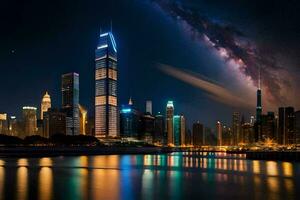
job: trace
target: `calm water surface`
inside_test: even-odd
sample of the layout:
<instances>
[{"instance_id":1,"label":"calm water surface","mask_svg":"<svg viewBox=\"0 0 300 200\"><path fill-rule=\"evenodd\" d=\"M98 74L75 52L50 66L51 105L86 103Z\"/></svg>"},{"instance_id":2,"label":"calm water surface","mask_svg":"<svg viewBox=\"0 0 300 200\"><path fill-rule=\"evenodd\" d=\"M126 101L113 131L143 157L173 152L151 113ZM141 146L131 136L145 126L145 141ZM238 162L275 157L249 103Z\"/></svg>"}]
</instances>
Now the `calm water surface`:
<instances>
[{"instance_id":1,"label":"calm water surface","mask_svg":"<svg viewBox=\"0 0 300 200\"><path fill-rule=\"evenodd\" d=\"M184 153L178 153L155 155L119 155L64 157L46 158L0 158L0 200L7 199L39 199L43 200L58 199L124 199L128 200L135 199L295 199L299 199L300 187L300 164L288 162L260 161L245 160L245 155L237 155L222 153Z\"/></svg>"}]
</instances>

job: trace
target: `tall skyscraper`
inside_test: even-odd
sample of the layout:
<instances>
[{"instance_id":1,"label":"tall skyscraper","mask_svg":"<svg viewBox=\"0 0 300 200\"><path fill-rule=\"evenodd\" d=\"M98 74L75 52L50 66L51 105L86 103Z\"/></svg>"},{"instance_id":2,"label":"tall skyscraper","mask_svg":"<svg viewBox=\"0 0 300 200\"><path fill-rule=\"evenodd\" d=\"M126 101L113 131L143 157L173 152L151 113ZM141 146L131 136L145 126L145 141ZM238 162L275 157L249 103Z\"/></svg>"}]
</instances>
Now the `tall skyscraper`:
<instances>
[{"instance_id":1,"label":"tall skyscraper","mask_svg":"<svg viewBox=\"0 0 300 200\"><path fill-rule=\"evenodd\" d=\"M9 134L12 136L16 136L18 135L18 131L17 122L16 116L10 116L9 121Z\"/></svg>"},{"instance_id":2,"label":"tall skyscraper","mask_svg":"<svg viewBox=\"0 0 300 200\"><path fill-rule=\"evenodd\" d=\"M217 121L216 126L216 130L217 140L217 144L218 146L222 146L223 145L222 141L223 143L222 138L222 125L220 121Z\"/></svg>"},{"instance_id":3,"label":"tall skyscraper","mask_svg":"<svg viewBox=\"0 0 300 200\"><path fill-rule=\"evenodd\" d=\"M192 142L193 146L200 146L204 145L204 128L203 124L201 124L198 120L197 122L193 124L192 137Z\"/></svg>"},{"instance_id":4,"label":"tall skyscraper","mask_svg":"<svg viewBox=\"0 0 300 200\"><path fill-rule=\"evenodd\" d=\"M43 120L43 113L48 111L49 108L51 108L51 100L50 96L47 91L46 92L43 97L42 100L41 104L41 108L40 111L41 111L40 115L40 119Z\"/></svg>"},{"instance_id":5,"label":"tall skyscraper","mask_svg":"<svg viewBox=\"0 0 300 200\"><path fill-rule=\"evenodd\" d=\"M37 109L36 107L24 106L23 109L23 116L24 134L20 136L23 137L23 138L27 136L35 135L37 131L37 112L36 114Z\"/></svg>"},{"instance_id":6,"label":"tall skyscraper","mask_svg":"<svg viewBox=\"0 0 300 200\"><path fill-rule=\"evenodd\" d=\"M257 142L261 140L262 138L261 127L262 119L261 121L262 111L262 98L261 85L261 81L260 68L259 70L258 86L257 93L257 98L256 113L255 130L255 142Z\"/></svg>"},{"instance_id":7,"label":"tall skyscraper","mask_svg":"<svg viewBox=\"0 0 300 200\"><path fill-rule=\"evenodd\" d=\"M66 113L60 111L60 110L52 108L51 108L46 112L44 114L43 127L43 137L49 138L50 137L53 135L57 134L61 134L65 135L66 133Z\"/></svg>"},{"instance_id":8,"label":"tall skyscraper","mask_svg":"<svg viewBox=\"0 0 300 200\"><path fill-rule=\"evenodd\" d=\"M80 125L79 118L79 74L72 72L73 73L69 73L62 75L62 84L61 88L62 92L62 108L63 110L66 114L66 131L67 135L79 135L79 129Z\"/></svg>"},{"instance_id":9,"label":"tall skyscraper","mask_svg":"<svg viewBox=\"0 0 300 200\"><path fill-rule=\"evenodd\" d=\"M174 140L174 145L176 146L180 146L185 144L185 119L183 115L175 115L173 118L173 124Z\"/></svg>"},{"instance_id":10,"label":"tall skyscraper","mask_svg":"<svg viewBox=\"0 0 300 200\"><path fill-rule=\"evenodd\" d=\"M173 101L169 101L167 102L166 113L166 123L167 137L168 145L173 145L174 143L173 125L174 108Z\"/></svg>"},{"instance_id":11,"label":"tall skyscraper","mask_svg":"<svg viewBox=\"0 0 300 200\"><path fill-rule=\"evenodd\" d=\"M118 109L117 86L117 49L115 40L113 34L110 32L100 34L98 45L95 51L95 135L97 138L110 137L115 137L119 135L119 131L118 116L119 118Z\"/></svg>"},{"instance_id":12,"label":"tall skyscraper","mask_svg":"<svg viewBox=\"0 0 300 200\"><path fill-rule=\"evenodd\" d=\"M159 112L158 112L156 116L155 114L154 129L154 142L161 144L165 144L166 143L165 139L167 139L163 136L165 136L165 120L163 115Z\"/></svg>"},{"instance_id":13,"label":"tall skyscraper","mask_svg":"<svg viewBox=\"0 0 300 200\"><path fill-rule=\"evenodd\" d=\"M232 129L233 139L232 137L233 141L233 145L237 145L240 141L241 143L240 132L240 128L241 124L240 113L238 112L234 112L232 116Z\"/></svg>"},{"instance_id":14,"label":"tall skyscraper","mask_svg":"<svg viewBox=\"0 0 300 200\"><path fill-rule=\"evenodd\" d=\"M281 144L285 145L294 144L296 139L295 134L295 117L294 108L292 107L284 107L286 108L280 107L278 112L279 116L278 121L278 134L277 139L278 137L278 143Z\"/></svg>"},{"instance_id":15,"label":"tall skyscraper","mask_svg":"<svg viewBox=\"0 0 300 200\"><path fill-rule=\"evenodd\" d=\"M139 111L134 108L131 98L130 97L129 104L127 105L123 105L121 110L120 113L120 136L123 138L129 138L138 139L139 133L139 127L140 115Z\"/></svg>"},{"instance_id":16,"label":"tall skyscraper","mask_svg":"<svg viewBox=\"0 0 300 200\"><path fill-rule=\"evenodd\" d=\"M148 100L146 102L146 113L150 113L152 116L152 101Z\"/></svg>"}]
</instances>

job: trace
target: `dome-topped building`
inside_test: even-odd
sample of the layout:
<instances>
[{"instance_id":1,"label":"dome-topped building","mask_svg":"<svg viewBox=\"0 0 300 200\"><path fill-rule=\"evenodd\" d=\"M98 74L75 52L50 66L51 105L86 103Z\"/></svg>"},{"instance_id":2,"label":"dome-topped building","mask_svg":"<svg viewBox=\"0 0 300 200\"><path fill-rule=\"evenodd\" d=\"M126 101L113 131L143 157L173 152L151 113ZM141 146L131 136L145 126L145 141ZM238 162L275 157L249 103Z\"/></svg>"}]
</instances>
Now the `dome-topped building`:
<instances>
[{"instance_id":1,"label":"dome-topped building","mask_svg":"<svg viewBox=\"0 0 300 200\"><path fill-rule=\"evenodd\" d=\"M43 97L42 99L41 106L41 113L40 118L43 119L43 115L45 111L46 113L50 107L51 109L51 98L47 91L46 92Z\"/></svg>"}]
</instances>

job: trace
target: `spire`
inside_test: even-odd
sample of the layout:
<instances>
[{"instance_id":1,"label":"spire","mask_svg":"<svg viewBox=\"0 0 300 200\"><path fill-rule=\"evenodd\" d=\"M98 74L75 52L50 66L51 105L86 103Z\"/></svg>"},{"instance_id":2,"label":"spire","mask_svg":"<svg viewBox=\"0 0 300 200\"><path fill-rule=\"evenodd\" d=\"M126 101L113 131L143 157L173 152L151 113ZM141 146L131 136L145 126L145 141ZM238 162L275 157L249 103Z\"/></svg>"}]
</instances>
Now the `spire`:
<instances>
[{"instance_id":1,"label":"spire","mask_svg":"<svg viewBox=\"0 0 300 200\"><path fill-rule=\"evenodd\" d=\"M111 34L113 30L112 18L110 22L111 30Z\"/></svg>"},{"instance_id":2,"label":"spire","mask_svg":"<svg viewBox=\"0 0 300 200\"><path fill-rule=\"evenodd\" d=\"M129 99L129 103L127 104L132 105L133 105L133 102L131 96Z\"/></svg>"},{"instance_id":3,"label":"spire","mask_svg":"<svg viewBox=\"0 0 300 200\"><path fill-rule=\"evenodd\" d=\"M260 91L261 87L261 67L259 64L259 70L258 74L259 72L258 77L258 88Z\"/></svg>"}]
</instances>

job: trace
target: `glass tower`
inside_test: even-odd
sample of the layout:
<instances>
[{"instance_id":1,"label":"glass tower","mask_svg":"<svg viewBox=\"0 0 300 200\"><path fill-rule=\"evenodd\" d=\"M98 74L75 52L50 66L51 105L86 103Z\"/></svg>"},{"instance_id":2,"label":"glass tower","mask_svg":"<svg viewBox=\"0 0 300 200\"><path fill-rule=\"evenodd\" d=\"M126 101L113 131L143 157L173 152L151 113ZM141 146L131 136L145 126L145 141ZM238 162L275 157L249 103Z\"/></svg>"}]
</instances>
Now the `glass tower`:
<instances>
[{"instance_id":1,"label":"glass tower","mask_svg":"<svg viewBox=\"0 0 300 200\"><path fill-rule=\"evenodd\" d=\"M98 45L95 51L95 135L97 138L108 137L115 137L119 135L118 117L117 84L117 49L113 34L110 32L100 34Z\"/></svg>"},{"instance_id":2,"label":"glass tower","mask_svg":"<svg viewBox=\"0 0 300 200\"><path fill-rule=\"evenodd\" d=\"M79 83L79 74L73 72L66 74L62 75L62 108L63 110L66 114L66 134L69 135L79 135Z\"/></svg>"}]
</instances>

